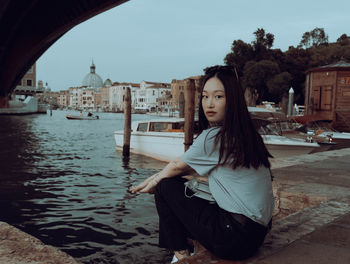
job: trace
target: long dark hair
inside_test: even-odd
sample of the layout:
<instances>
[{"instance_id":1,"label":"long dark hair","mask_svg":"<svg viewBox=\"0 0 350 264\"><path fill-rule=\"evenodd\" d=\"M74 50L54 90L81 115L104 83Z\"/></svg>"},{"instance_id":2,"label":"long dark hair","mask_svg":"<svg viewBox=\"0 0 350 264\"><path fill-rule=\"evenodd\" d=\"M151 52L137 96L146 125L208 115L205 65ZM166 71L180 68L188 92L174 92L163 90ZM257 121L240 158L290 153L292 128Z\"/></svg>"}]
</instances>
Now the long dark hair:
<instances>
[{"instance_id":1,"label":"long dark hair","mask_svg":"<svg viewBox=\"0 0 350 264\"><path fill-rule=\"evenodd\" d=\"M205 75L203 79L200 92L202 93L205 84L210 78L215 77L221 81L224 87L226 100L225 117L222 125L215 139L215 145L220 142L219 157L219 164L230 164L234 168L241 166L249 168L251 166L257 169L261 164L270 169L270 163L267 157L272 157L266 148L262 138L255 128L251 119L245 100L244 93L239 81L237 73L232 67L226 66L214 66L205 69ZM203 111L202 100L199 101L199 133L210 127L210 125Z\"/></svg>"}]
</instances>

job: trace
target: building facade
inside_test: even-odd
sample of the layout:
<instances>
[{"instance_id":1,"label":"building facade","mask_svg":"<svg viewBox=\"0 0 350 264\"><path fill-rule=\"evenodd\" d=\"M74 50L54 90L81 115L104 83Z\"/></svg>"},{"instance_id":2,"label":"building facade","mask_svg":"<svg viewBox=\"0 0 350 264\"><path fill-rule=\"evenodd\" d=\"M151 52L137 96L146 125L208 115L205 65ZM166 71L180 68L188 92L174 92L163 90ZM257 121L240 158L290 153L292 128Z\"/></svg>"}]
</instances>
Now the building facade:
<instances>
[{"instance_id":1,"label":"building facade","mask_svg":"<svg viewBox=\"0 0 350 264\"><path fill-rule=\"evenodd\" d=\"M340 61L336 63L316 68L309 69L306 76L305 99L305 110L306 114L316 115L325 120L329 120L332 122L332 126L338 130L350 132L350 64L344 61Z\"/></svg>"},{"instance_id":2,"label":"building facade","mask_svg":"<svg viewBox=\"0 0 350 264\"><path fill-rule=\"evenodd\" d=\"M57 98L57 103L60 108L65 108L69 107L70 103L70 95L69 90L63 90L59 91Z\"/></svg>"},{"instance_id":3,"label":"building facade","mask_svg":"<svg viewBox=\"0 0 350 264\"><path fill-rule=\"evenodd\" d=\"M135 109L137 100L138 92L140 89L140 84L134 83L122 83L116 82L114 83L113 83L109 90L109 105L110 111L116 112L120 112L124 110L124 105L125 93L128 87L130 89L131 95L131 103L132 109Z\"/></svg>"},{"instance_id":4,"label":"building facade","mask_svg":"<svg viewBox=\"0 0 350 264\"><path fill-rule=\"evenodd\" d=\"M160 98L167 93L171 93L171 84L169 83L151 82L146 81L142 81L140 84L140 89L136 92L135 97L135 109L146 109L146 110L151 112L158 111L158 106L159 108L158 102L158 98Z\"/></svg>"}]
</instances>

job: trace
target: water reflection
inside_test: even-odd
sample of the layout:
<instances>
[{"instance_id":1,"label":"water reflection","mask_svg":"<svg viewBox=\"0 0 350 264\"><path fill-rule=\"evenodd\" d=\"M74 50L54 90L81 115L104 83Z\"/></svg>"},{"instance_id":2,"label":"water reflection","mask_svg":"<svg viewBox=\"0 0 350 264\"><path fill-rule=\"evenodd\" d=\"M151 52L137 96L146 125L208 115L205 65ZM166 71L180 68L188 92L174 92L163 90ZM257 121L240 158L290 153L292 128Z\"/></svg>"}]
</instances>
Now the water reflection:
<instances>
[{"instance_id":1,"label":"water reflection","mask_svg":"<svg viewBox=\"0 0 350 264\"><path fill-rule=\"evenodd\" d=\"M56 246L85 263L161 263L169 258L168 253L157 248L158 220L152 195L137 195L128 193L130 186L151 175L164 166L165 164L139 155L132 155L130 159L123 159L121 153L115 151L113 131L123 127L123 118L122 114L100 114L100 120L75 121L67 120L63 111L54 111L52 115L8 116L0 116L0 141L1 145L0 156L1 164L0 179L2 183L0 187L0 220L10 223L31 234L48 244ZM144 115L134 115L134 119L149 118Z\"/></svg>"}]
</instances>

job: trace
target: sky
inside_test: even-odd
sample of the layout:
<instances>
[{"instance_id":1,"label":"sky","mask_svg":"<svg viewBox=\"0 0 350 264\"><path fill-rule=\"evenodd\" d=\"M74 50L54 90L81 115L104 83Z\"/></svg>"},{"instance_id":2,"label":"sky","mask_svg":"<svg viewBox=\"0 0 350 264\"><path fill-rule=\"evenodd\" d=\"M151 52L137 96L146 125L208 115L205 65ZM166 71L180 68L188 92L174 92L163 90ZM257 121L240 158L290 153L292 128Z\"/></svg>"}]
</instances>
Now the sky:
<instances>
[{"instance_id":1,"label":"sky","mask_svg":"<svg viewBox=\"0 0 350 264\"><path fill-rule=\"evenodd\" d=\"M183 79L190 76L201 75L206 67L224 63L225 55L230 52L233 41L240 39L249 44L254 40L254 32L259 28L263 28L266 33L271 33L275 36L274 47L286 51L289 46L298 46L303 34L317 27L324 28L330 42L334 42L343 34L350 36L350 0L342 0L242 0L131 0L123 4L96 16L74 27L49 48L37 61L37 80L43 80L53 91L66 90L70 87L82 85L83 78L89 73L92 59L96 67L96 73L105 81L108 77L111 81L140 83L141 81L164 82L170 83L172 79Z\"/></svg>"}]
</instances>

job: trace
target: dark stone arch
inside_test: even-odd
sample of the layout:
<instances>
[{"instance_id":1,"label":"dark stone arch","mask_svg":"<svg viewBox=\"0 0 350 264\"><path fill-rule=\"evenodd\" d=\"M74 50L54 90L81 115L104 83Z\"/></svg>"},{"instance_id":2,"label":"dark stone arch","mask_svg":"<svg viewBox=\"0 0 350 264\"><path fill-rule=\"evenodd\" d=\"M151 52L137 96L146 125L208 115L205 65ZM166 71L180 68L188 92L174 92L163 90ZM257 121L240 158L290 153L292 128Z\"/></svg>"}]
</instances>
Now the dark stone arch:
<instances>
[{"instance_id":1,"label":"dark stone arch","mask_svg":"<svg viewBox=\"0 0 350 264\"><path fill-rule=\"evenodd\" d=\"M121 4L129 0L29 0L0 0L0 97L5 97L13 90L24 75L39 57L54 43L68 31L80 23L96 15Z\"/></svg>"}]
</instances>

